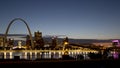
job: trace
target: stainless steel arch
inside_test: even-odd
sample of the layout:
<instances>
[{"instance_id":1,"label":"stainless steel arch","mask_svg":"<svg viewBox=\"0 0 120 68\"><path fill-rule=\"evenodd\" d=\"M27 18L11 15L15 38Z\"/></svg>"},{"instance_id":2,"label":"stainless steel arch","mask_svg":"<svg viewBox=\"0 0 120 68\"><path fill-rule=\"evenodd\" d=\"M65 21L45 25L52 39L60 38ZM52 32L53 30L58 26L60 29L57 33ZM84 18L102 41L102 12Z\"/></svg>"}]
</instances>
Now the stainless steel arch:
<instances>
[{"instance_id":1,"label":"stainless steel arch","mask_svg":"<svg viewBox=\"0 0 120 68\"><path fill-rule=\"evenodd\" d=\"M34 45L31 32L29 27L27 23L25 23L27 22L20 18L16 18L12 20L9 24L5 33L4 40L4 46L5 48L5 44L7 40L7 36L9 29L13 22L14 24L14 21L19 20L23 22L26 26L28 30L30 37L32 48L33 49L34 49Z\"/></svg>"}]
</instances>

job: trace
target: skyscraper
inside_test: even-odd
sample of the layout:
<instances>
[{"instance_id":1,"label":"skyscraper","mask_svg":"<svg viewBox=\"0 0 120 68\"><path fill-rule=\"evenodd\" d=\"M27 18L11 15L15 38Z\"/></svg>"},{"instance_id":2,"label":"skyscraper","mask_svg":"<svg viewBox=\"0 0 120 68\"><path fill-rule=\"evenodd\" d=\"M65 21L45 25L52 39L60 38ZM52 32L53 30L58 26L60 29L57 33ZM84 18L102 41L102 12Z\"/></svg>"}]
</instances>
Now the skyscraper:
<instances>
[{"instance_id":1,"label":"skyscraper","mask_svg":"<svg viewBox=\"0 0 120 68\"><path fill-rule=\"evenodd\" d=\"M3 45L4 37L0 36L0 47L4 46Z\"/></svg>"},{"instance_id":2,"label":"skyscraper","mask_svg":"<svg viewBox=\"0 0 120 68\"><path fill-rule=\"evenodd\" d=\"M57 45L57 39L58 38L54 37L52 39L52 49L56 47Z\"/></svg>"},{"instance_id":3,"label":"skyscraper","mask_svg":"<svg viewBox=\"0 0 120 68\"><path fill-rule=\"evenodd\" d=\"M10 38L9 37L8 45L9 47L13 47L14 45L14 39Z\"/></svg>"},{"instance_id":4,"label":"skyscraper","mask_svg":"<svg viewBox=\"0 0 120 68\"><path fill-rule=\"evenodd\" d=\"M34 32L34 40L35 48L38 49L45 47L44 46L44 41L42 37L42 32L36 31L38 32Z\"/></svg>"},{"instance_id":5,"label":"skyscraper","mask_svg":"<svg viewBox=\"0 0 120 68\"><path fill-rule=\"evenodd\" d=\"M26 45L28 49L31 49L31 43L30 36L28 34L26 37Z\"/></svg>"}]
</instances>

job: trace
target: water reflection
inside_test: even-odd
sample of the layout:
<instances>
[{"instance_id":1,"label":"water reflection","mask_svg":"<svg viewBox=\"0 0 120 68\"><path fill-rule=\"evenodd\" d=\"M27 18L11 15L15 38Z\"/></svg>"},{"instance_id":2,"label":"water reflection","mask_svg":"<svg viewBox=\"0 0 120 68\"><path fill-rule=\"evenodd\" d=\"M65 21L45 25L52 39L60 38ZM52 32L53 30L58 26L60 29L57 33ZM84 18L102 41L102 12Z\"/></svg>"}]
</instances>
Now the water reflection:
<instances>
[{"instance_id":1,"label":"water reflection","mask_svg":"<svg viewBox=\"0 0 120 68\"><path fill-rule=\"evenodd\" d=\"M17 55L19 58L20 59L32 60L41 59L61 59L63 54L65 53L63 52L51 52L47 51L49 52L4 52L2 53L1 51L0 55L0 59L14 59ZM83 59L90 59L88 55L88 52L74 52L70 51L72 52L68 52L68 55L73 58L76 59L79 57L77 56L83 56Z\"/></svg>"}]
</instances>

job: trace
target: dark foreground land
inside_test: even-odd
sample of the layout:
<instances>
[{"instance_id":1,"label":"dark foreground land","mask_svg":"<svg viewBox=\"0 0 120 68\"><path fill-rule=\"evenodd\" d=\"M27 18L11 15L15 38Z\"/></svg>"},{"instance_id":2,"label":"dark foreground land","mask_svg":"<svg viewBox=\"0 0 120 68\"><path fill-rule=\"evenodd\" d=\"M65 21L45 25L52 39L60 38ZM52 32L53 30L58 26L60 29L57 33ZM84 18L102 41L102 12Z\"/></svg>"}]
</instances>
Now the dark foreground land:
<instances>
[{"instance_id":1,"label":"dark foreground land","mask_svg":"<svg viewBox=\"0 0 120 68\"><path fill-rule=\"evenodd\" d=\"M65 68L65 67L69 68L73 67L71 68L120 68L120 60L108 59L97 59L93 60L35 60L37 61L33 60L34 61L30 60L0 60L0 66L8 67L12 68L13 67L19 68L18 67L24 68L26 67L35 68Z\"/></svg>"}]
</instances>

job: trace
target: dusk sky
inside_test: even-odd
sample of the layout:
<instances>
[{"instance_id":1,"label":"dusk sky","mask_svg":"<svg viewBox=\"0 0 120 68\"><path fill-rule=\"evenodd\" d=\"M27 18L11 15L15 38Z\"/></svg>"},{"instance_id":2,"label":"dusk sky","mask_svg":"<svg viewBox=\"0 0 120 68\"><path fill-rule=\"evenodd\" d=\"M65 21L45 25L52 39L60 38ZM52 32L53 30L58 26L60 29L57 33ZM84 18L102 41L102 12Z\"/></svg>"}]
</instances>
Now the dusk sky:
<instances>
[{"instance_id":1,"label":"dusk sky","mask_svg":"<svg viewBox=\"0 0 120 68\"><path fill-rule=\"evenodd\" d=\"M35 31L39 31L42 32L43 36L46 35L64 35L68 36L68 38L87 39L120 39L120 0L0 0L0 33L2 33L4 34L10 21L16 18L21 18L25 20L28 24L31 30L31 31L33 35ZM9 31L9 35L10 33L15 34L28 34L27 29L24 23L20 21L15 21L11 26ZM15 23L16 22L18 23Z\"/></svg>"}]
</instances>

